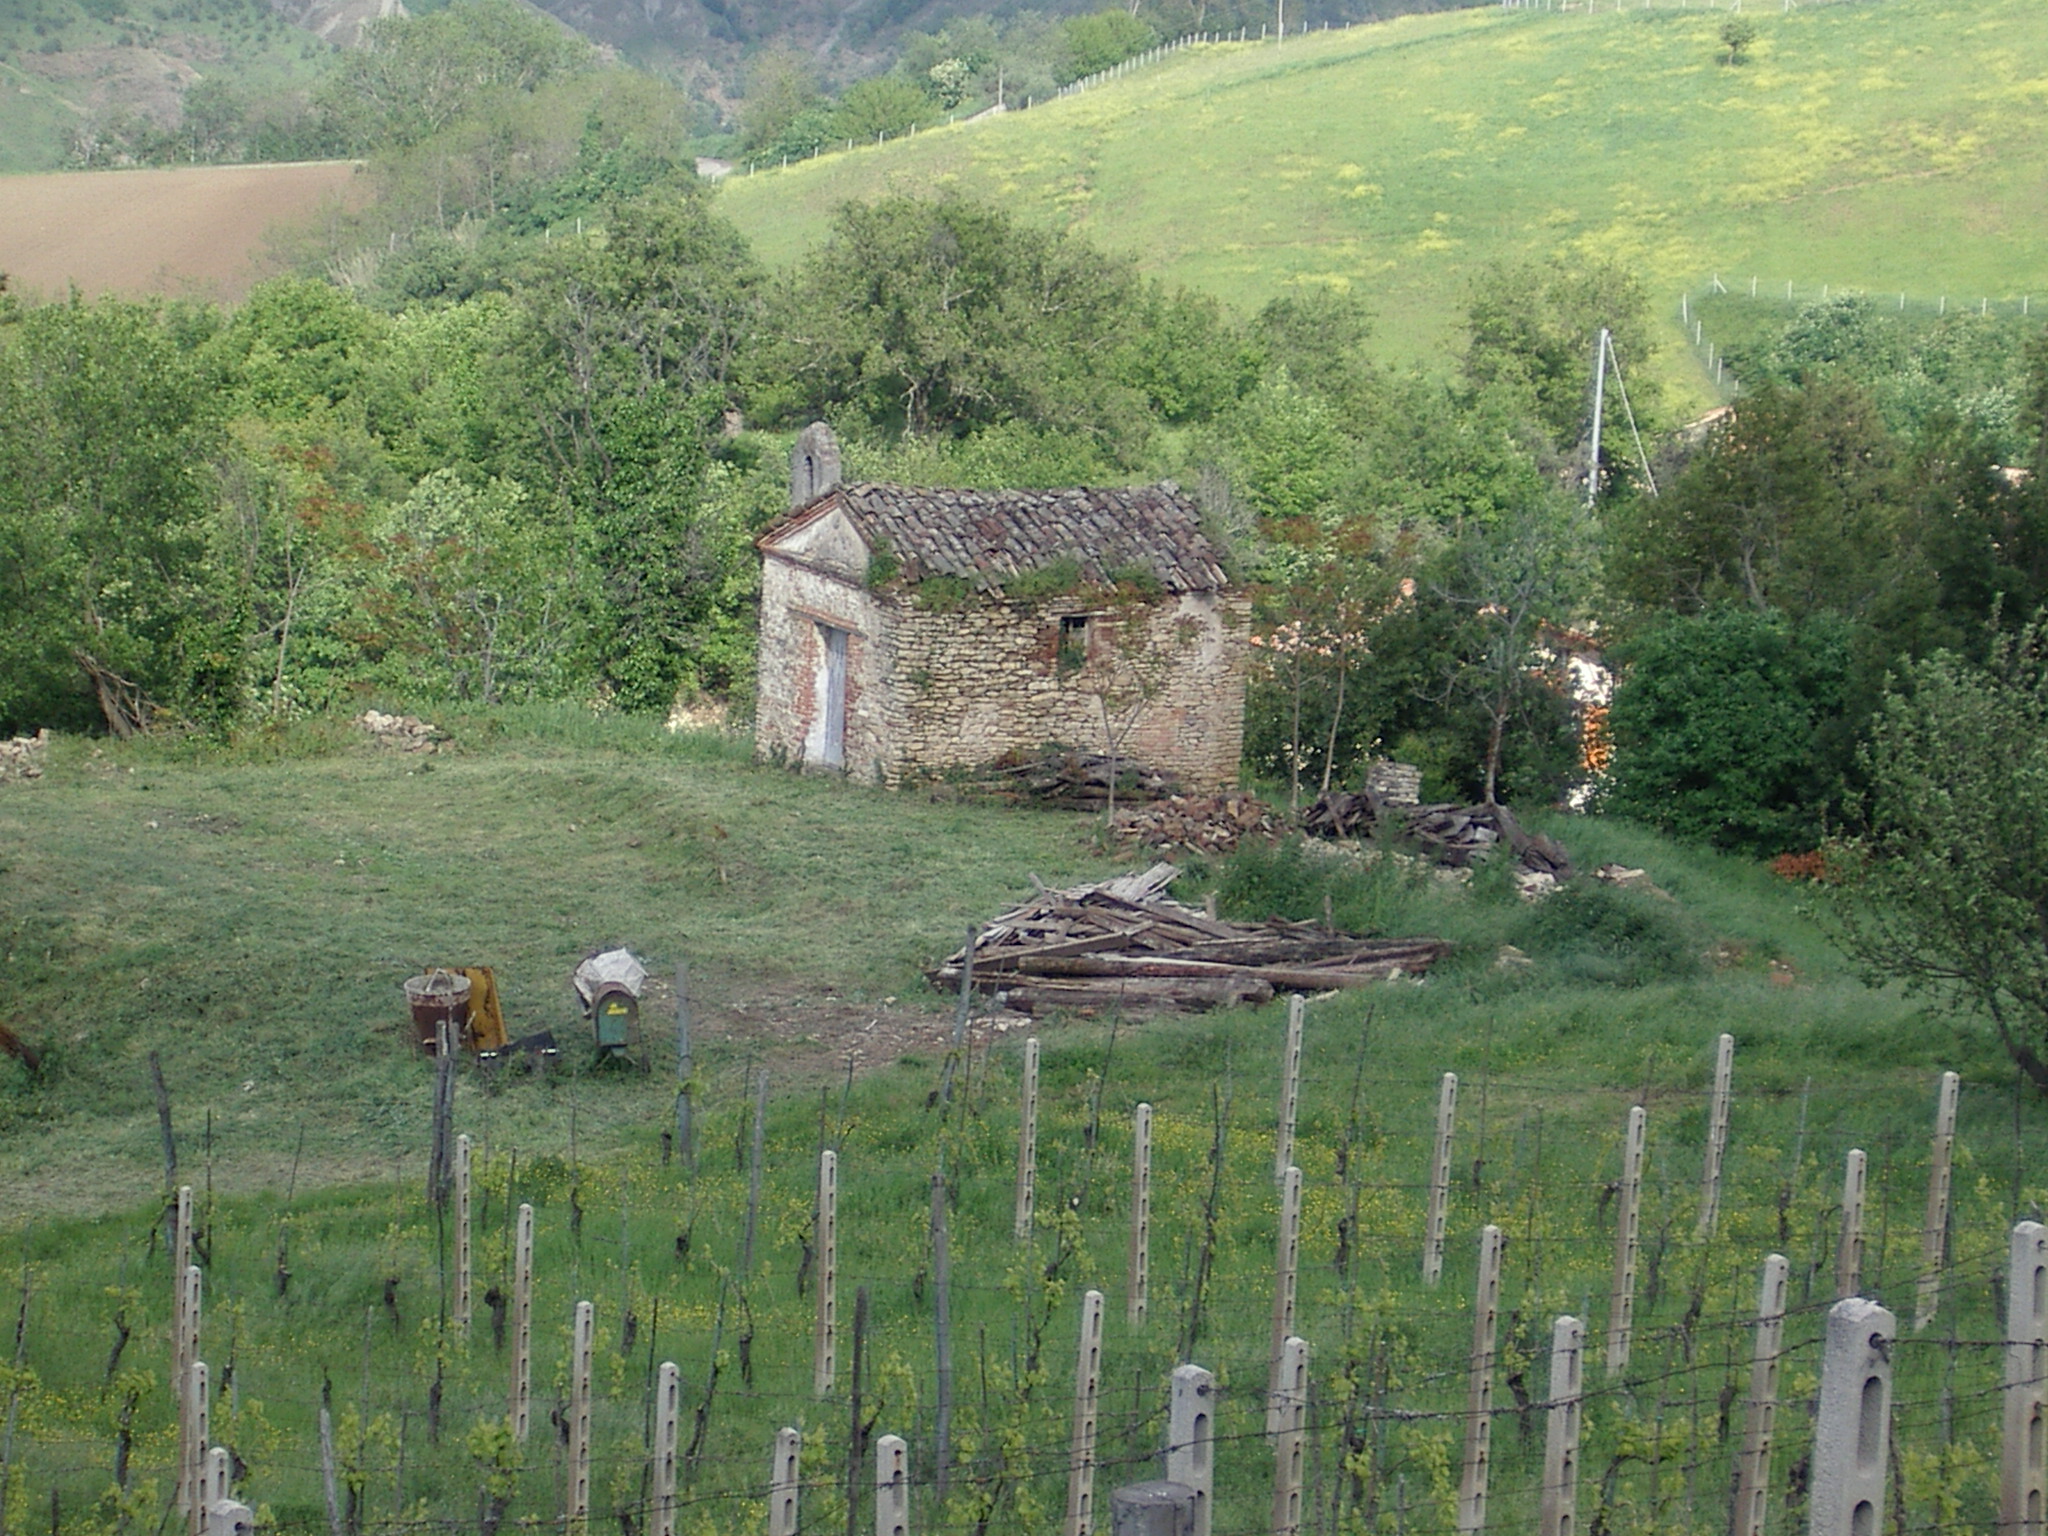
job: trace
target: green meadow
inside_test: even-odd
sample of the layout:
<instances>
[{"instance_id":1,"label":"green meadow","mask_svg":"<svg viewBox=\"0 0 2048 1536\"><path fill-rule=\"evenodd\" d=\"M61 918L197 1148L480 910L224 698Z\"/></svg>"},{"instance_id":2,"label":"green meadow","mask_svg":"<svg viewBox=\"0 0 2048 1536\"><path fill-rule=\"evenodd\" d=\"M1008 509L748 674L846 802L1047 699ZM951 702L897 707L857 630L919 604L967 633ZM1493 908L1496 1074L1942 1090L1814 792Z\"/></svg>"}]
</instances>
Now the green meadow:
<instances>
[{"instance_id":1,"label":"green meadow","mask_svg":"<svg viewBox=\"0 0 2048 1536\"><path fill-rule=\"evenodd\" d=\"M170 1092L180 1171L198 1203L215 1439L244 1462L240 1488L272 1530L327 1532L318 1412L333 1424L337 1524L350 1533L554 1523L561 1507L569 1316L578 1299L596 1306L593 1521L646 1528L650 1383L662 1359L683 1373L684 1532L760 1532L773 1431L803 1431L805 1530L844 1522L855 1310L868 1292L861 1423L911 1441L914 1529L1057 1530L1082 1293L1106 1294L1098 1491L1156 1475L1168 1370L1191 1357L1219 1373L1217 1531L1264 1530L1272 1464L1262 1418L1278 1205L1273 1175L1284 1007L1156 1020L975 1018L955 1055L951 1005L918 978L965 930L1031 890L1133 866L1088 817L972 805L752 765L741 742L564 710L450 713L457 751L425 758L378 752L343 725L306 724L230 746L56 742L43 779L0 786L0 937L8 1022L46 1052L40 1077L0 1061L0 1168L23 1296L7 1506L66 1531L155 1528L171 1495L163 1175L147 1057L156 1051ZM1533 1529L1552 1319L1568 1312L1589 1324L1582 1520L1614 1530L1724 1530L1760 1263L1776 1250L1793 1269L1773 1517L1798 1529L1820 1332L1837 1284L1842 1164L1852 1146L1870 1157L1860 1287L1901 1313L1895 1494L1910 1529L1991 1529L2006 1228L2047 1199L2048 1124L1983 1028L1860 984L1825 941L1812 888L1600 818L1554 818L1577 862L1645 868L1658 892L1582 888L1532 907L1489 876L1460 886L1394 862L1284 848L1189 864L1179 894L1240 918L1330 916L1353 930L1443 934L1458 947L1430 978L1310 1000L1295 1160L1305 1177L1297 1330L1312 1345L1311 1527L1343 1532L1452 1530L1480 1227L1505 1233L1492 1521ZM435 958L496 965L515 1033L551 1026L565 1049L551 1073L459 1076L454 1124L476 1147L474 1323L455 1327L452 1220L424 1201L431 1067L413 1052L398 983ZM650 999L651 1073L591 1068L565 982L582 952L616 941L689 974L697 1043L694 1159L677 1146L666 996ZM510 1347L493 1340L491 1292L509 1293L509 1216L520 1202L537 1209L534 1433L522 1448L504 1434ZM1943 1069L1962 1074L1954 1201L1935 1320L1913 1331L1935 1089ZM1604 1368L1623 1126L1632 1103L1649 1114L1631 1360ZM813 1395L814 1175L822 1146L840 1154L839 1376ZM937 1397L929 1179L947 1175L955 1470L943 1505L933 1484ZM1139 1101L1155 1111L1150 1305L1141 1326L1126 1321L1131 1117ZM1420 1279L1432 1122L1443 1072L1460 1075L1443 1283ZM1021 1037L1044 1042L1037 1218L1029 1244L1012 1238ZM1697 1226L1714 1041L1735 1036L1735 1095L1720 1224L1710 1239ZM745 1263L755 1073L771 1079L752 1266Z\"/></svg>"},{"instance_id":2,"label":"green meadow","mask_svg":"<svg viewBox=\"0 0 2048 1536\"><path fill-rule=\"evenodd\" d=\"M1691 400L1708 387L1678 346L1677 295L1710 280L1845 287L2005 299L2048 287L2048 182L2040 175L2048 98L2048 13L2024 0L1888 0L1758 12L1759 40L1740 66L1724 63L1720 10L1481 10L1417 17L1272 43L1192 47L1107 85L1021 112L729 179L720 203L771 261L793 262L823 236L835 205L888 192L959 189L1135 255L1148 271L1250 308L1297 287L1325 284L1370 296L1389 358L1438 360L1452 344L1467 291L1495 261L1602 258L1627 264L1671 314L1661 366Z\"/></svg>"}]
</instances>

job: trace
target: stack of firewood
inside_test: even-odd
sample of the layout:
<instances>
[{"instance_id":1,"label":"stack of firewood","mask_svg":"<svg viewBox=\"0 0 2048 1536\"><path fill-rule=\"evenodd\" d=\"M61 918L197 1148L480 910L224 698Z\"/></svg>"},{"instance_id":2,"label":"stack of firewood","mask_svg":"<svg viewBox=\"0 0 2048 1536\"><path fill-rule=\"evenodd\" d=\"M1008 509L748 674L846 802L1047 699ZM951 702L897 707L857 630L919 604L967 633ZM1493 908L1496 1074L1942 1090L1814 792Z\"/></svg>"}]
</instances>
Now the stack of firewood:
<instances>
[{"instance_id":1,"label":"stack of firewood","mask_svg":"<svg viewBox=\"0 0 2048 1536\"><path fill-rule=\"evenodd\" d=\"M1240 791L1214 796L1171 796L1155 801L1117 808L1114 828L1121 839L1164 850L1181 849L1208 854L1229 853L1248 837L1274 841L1285 833L1280 815L1255 796Z\"/></svg>"},{"instance_id":2,"label":"stack of firewood","mask_svg":"<svg viewBox=\"0 0 2048 1536\"><path fill-rule=\"evenodd\" d=\"M1117 802L1149 800L1176 793L1181 786L1174 774L1121 757L1071 750L1055 750L1018 761L1001 761L977 772L977 776L989 790L1044 805L1089 810L1101 810L1110 802L1112 779Z\"/></svg>"},{"instance_id":3,"label":"stack of firewood","mask_svg":"<svg viewBox=\"0 0 2048 1536\"><path fill-rule=\"evenodd\" d=\"M1255 926L1220 921L1163 895L1178 869L1164 862L1138 874L1066 890L1043 890L1033 901L1003 914L981 931L973 945L969 985L1004 1006L1021 1011L1117 1008L1125 1012L1188 1011L1269 1001L1276 991L1314 992L1362 987L1424 974L1451 946L1436 938L1369 939L1314 924L1275 919ZM935 988L957 992L970 962L964 948L927 974Z\"/></svg>"}]
</instances>

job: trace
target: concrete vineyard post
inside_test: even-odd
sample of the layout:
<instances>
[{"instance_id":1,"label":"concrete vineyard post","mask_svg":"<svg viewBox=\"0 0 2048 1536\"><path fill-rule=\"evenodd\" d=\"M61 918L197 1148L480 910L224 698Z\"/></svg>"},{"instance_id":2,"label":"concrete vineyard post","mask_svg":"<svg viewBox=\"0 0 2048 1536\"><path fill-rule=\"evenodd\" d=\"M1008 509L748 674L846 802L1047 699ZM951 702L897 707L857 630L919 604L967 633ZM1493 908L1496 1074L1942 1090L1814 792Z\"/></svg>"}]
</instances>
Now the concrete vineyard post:
<instances>
[{"instance_id":1,"label":"concrete vineyard post","mask_svg":"<svg viewBox=\"0 0 2048 1536\"><path fill-rule=\"evenodd\" d=\"M1583 1388L1584 1323L1576 1317L1560 1316L1554 1322L1548 1386L1550 1405L1546 1417L1545 1469L1540 1501L1540 1536L1577 1536L1577 1488Z\"/></svg>"},{"instance_id":2,"label":"concrete vineyard post","mask_svg":"<svg viewBox=\"0 0 2048 1536\"><path fill-rule=\"evenodd\" d=\"M1867 1174L1867 1157L1862 1149L1851 1149L1846 1156L1841 1207L1842 1224L1836 1263L1836 1300L1860 1294L1864 1243L1863 1219Z\"/></svg>"},{"instance_id":3,"label":"concrete vineyard post","mask_svg":"<svg viewBox=\"0 0 2048 1536\"><path fill-rule=\"evenodd\" d=\"M179 1404L180 1429L183 1434L185 1389L197 1345L197 1322L189 1315L192 1293L191 1231L193 1202L191 1186L185 1185L176 1189L171 1246L172 1313L170 1386L173 1399ZM185 1463L181 1453L176 1477L175 1507L181 1514L189 1508L193 1495L185 1480Z\"/></svg>"},{"instance_id":4,"label":"concrete vineyard post","mask_svg":"<svg viewBox=\"0 0 2048 1536\"><path fill-rule=\"evenodd\" d=\"M1168 1441L1165 1458L1167 1479L1195 1490L1194 1523L1189 1536L1212 1536L1212 1516L1215 1380L1212 1372L1190 1363L1175 1367L1171 1379Z\"/></svg>"},{"instance_id":5,"label":"concrete vineyard post","mask_svg":"<svg viewBox=\"0 0 2048 1536\"><path fill-rule=\"evenodd\" d=\"M1895 1315L1877 1303L1859 1296L1836 1301L1828 1314L1809 1486L1809 1536L1873 1536L1883 1525L1887 1481L1892 1374L1891 1349L1897 1331Z\"/></svg>"},{"instance_id":6,"label":"concrete vineyard post","mask_svg":"<svg viewBox=\"0 0 2048 1536\"><path fill-rule=\"evenodd\" d=\"M518 1209L515 1237L513 1304L513 1350L510 1416L514 1441L523 1444L528 1438L530 1425L533 1252L533 1210L531 1205L522 1203Z\"/></svg>"},{"instance_id":7,"label":"concrete vineyard post","mask_svg":"<svg viewBox=\"0 0 2048 1536\"><path fill-rule=\"evenodd\" d=\"M833 1389L836 1376L836 1213L838 1188L836 1155L831 1149L820 1152L816 1217L817 1253L813 1392L816 1397L826 1397Z\"/></svg>"},{"instance_id":8,"label":"concrete vineyard post","mask_svg":"<svg viewBox=\"0 0 2048 1536\"><path fill-rule=\"evenodd\" d=\"M1283 1344L1280 1388L1277 1397L1279 1412L1275 1445L1275 1463L1270 1527L1273 1536L1299 1536L1303 1528L1304 1468L1309 1386L1309 1347L1302 1338L1290 1336Z\"/></svg>"},{"instance_id":9,"label":"concrete vineyard post","mask_svg":"<svg viewBox=\"0 0 2048 1536\"><path fill-rule=\"evenodd\" d=\"M1035 1213L1036 1138L1040 1047L1038 1037L1029 1037L1024 1044L1020 1109L1020 1124L1015 1193L1014 1237L1019 1243L1030 1240Z\"/></svg>"},{"instance_id":10,"label":"concrete vineyard post","mask_svg":"<svg viewBox=\"0 0 2048 1536\"><path fill-rule=\"evenodd\" d=\"M680 1406L680 1371L673 1361L661 1363L657 1381L653 1451L653 1470L650 1511L651 1536L676 1536L677 1512L676 1499L681 1411Z\"/></svg>"},{"instance_id":11,"label":"concrete vineyard post","mask_svg":"<svg viewBox=\"0 0 2048 1536\"><path fill-rule=\"evenodd\" d=\"M590 1504L591 1441L591 1400L593 1360L594 1310L590 1301L579 1301L575 1306L571 1352L571 1377L568 1428L567 1516L566 1525L568 1536L586 1536Z\"/></svg>"},{"instance_id":12,"label":"concrete vineyard post","mask_svg":"<svg viewBox=\"0 0 2048 1536\"><path fill-rule=\"evenodd\" d=\"M203 1503L193 1472L196 1445L203 1448L204 1431L195 1427L191 1384L198 1361L203 1307L203 1276L197 1265L188 1262L180 1274L175 1321L176 1334L174 1356L177 1363L173 1386L178 1409L180 1452L176 1476L176 1508L180 1513L191 1514ZM202 1392L197 1410L203 1412L205 1396Z\"/></svg>"},{"instance_id":13,"label":"concrete vineyard post","mask_svg":"<svg viewBox=\"0 0 2048 1536\"><path fill-rule=\"evenodd\" d=\"M1717 1229L1722 1170L1728 1133L1734 1040L1731 1034L1723 1033L1718 1038L1698 1223L1695 1236L1702 1241L1713 1238Z\"/></svg>"},{"instance_id":14,"label":"concrete vineyard post","mask_svg":"<svg viewBox=\"0 0 2048 1536\"><path fill-rule=\"evenodd\" d=\"M1916 1289L1915 1331L1923 1330L1932 1320L1939 1306L1951 1195L1953 1154L1960 1079L1954 1071L1943 1072L1938 1091L1935 1127L1930 1147L1928 1191L1922 1230L1921 1269Z\"/></svg>"},{"instance_id":15,"label":"concrete vineyard post","mask_svg":"<svg viewBox=\"0 0 2048 1536\"><path fill-rule=\"evenodd\" d=\"M188 1531L194 1536L202 1536L204 1527L206 1455L210 1441L209 1372L205 1361L195 1359L189 1369L184 1391L184 1419L180 1473L188 1498L186 1511Z\"/></svg>"},{"instance_id":16,"label":"concrete vineyard post","mask_svg":"<svg viewBox=\"0 0 2048 1536\"><path fill-rule=\"evenodd\" d=\"M777 1432L771 1470L768 1516L768 1536L798 1536L800 1448L801 1436L795 1428L785 1427Z\"/></svg>"},{"instance_id":17,"label":"concrete vineyard post","mask_svg":"<svg viewBox=\"0 0 2048 1536\"><path fill-rule=\"evenodd\" d=\"M456 1329L465 1336L470 1330L472 1313L472 1145L470 1137L465 1134L456 1138L454 1164L456 1219L455 1249L456 1271L453 1305L453 1318Z\"/></svg>"},{"instance_id":18,"label":"concrete vineyard post","mask_svg":"<svg viewBox=\"0 0 2048 1536\"><path fill-rule=\"evenodd\" d=\"M1287 1169L1293 1162L1293 1145L1298 1115L1302 1054L1304 1003L1302 996L1297 993L1289 996L1286 1033L1282 1061L1282 1083L1277 1120L1274 1174L1276 1182L1284 1179Z\"/></svg>"},{"instance_id":19,"label":"concrete vineyard post","mask_svg":"<svg viewBox=\"0 0 2048 1536\"><path fill-rule=\"evenodd\" d=\"M1149 1103L1139 1103L1133 1113L1133 1160L1131 1222L1127 1283L1127 1327L1141 1328L1146 1320L1149 1296L1149 1243L1151 1216L1151 1143L1152 1109Z\"/></svg>"},{"instance_id":20,"label":"concrete vineyard post","mask_svg":"<svg viewBox=\"0 0 2048 1536\"><path fill-rule=\"evenodd\" d=\"M1485 1530L1489 1479L1493 1383L1501 1282L1502 1233L1498 1226L1486 1225L1481 1234L1474 1311L1473 1339L1468 1368L1468 1389L1462 1474L1457 1509L1457 1530L1461 1533L1476 1533Z\"/></svg>"},{"instance_id":21,"label":"concrete vineyard post","mask_svg":"<svg viewBox=\"0 0 2048 1536\"><path fill-rule=\"evenodd\" d=\"M1103 1296L1099 1291L1089 1290L1084 1297L1077 1357L1069 1464L1069 1478L1063 1536L1090 1536L1094 1529L1093 1508L1097 1417L1102 1357Z\"/></svg>"},{"instance_id":22,"label":"concrete vineyard post","mask_svg":"<svg viewBox=\"0 0 2048 1536\"><path fill-rule=\"evenodd\" d=\"M1456 1073L1445 1073L1441 1080L1428 1187L1428 1206L1422 1272L1425 1285L1433 1287L1440 1283L1443 1265L1448 1202L1451 1154L1457 1091Z\"/></svg>"},{"instance_id":23,"label":"concrete vineyard post","mask_svg":"<svg viewBox=\"0 0 2048 1536\"><path fill-rule=\"evenodd\" d=\"M1620 1375L1628 1366L1631 1350L1633 1313L1639 1248L1641 1184L1646 1138L1646 1112L1641 1105L1631 1106L1626 1127L1617 1211L1613 1274L1606 1338L1606 1373L1611 1377Z\"/></svg>"},{"instance_id":24,"label":"concrete vineyard post","mask_svg":"<svg viewBox=\"0 0 2048 1536\"><path fill-rule=\"evenodd\" d=\"M2048 1531L2048 1226L2025 1220L2011 1229L2004 1380L2000 1536L2044 1536Z\"/></svg>"},{"instance_id":25,"label":"concrete vineyard post","mask_svg":"<svg viewBox=\"0 0 2048 1536\"><path fill-rule=\"evenodd\" d=\"M210 1506L219 1501L230 1497L232 1493L232 1462L230 1454L225 1447L213 1446L207 1450L202 1496L204 1504Z\"/></svg>"},{"instance_id":26,"label":"concrete vineyard post","mask_svg":"<svg viewBox=\"0 0 2048 1536\"><path fill-rule=\"evenodd\" d=\"M877 1439L875 1483L875 1536L909 1536L909 1485L907 1465L907 1443L903 1438L889 1433Z\"/></svg>"},{"instance_id":27,"label":"concrete vineyard post","mask_svg":"<svg viewBox=\"0 0 2048 1536\"><path fill-rule=\"evenodd\" d=\"M1749 1394L1746 1406L1744 1436L1738 1461L1733 1536L1764 1536L1768 1514L1768 1495L1784 1317L1789 1297L1789 1262L1785 1256L1773 1253L1764 1262L1760 1287Z\"/></svg>"},{"instance_id":28,"label":"concrete vineyard post","mask_svg":"<svg viewBox=\"0 0 2048 1536\"><path fill-rule=\"evenodd\" d=\"M1267 1395L1266 1432L1269 1439L1278 1433L1285 1340L1295 1332L1295 1322L1299 1253L1302 1191L1302 1176L1298 1167L1291 1166L1284 1172L1276 1244L1275 1272L1269 1347L1269 1379Z\"/></svg>"}]
</instances>

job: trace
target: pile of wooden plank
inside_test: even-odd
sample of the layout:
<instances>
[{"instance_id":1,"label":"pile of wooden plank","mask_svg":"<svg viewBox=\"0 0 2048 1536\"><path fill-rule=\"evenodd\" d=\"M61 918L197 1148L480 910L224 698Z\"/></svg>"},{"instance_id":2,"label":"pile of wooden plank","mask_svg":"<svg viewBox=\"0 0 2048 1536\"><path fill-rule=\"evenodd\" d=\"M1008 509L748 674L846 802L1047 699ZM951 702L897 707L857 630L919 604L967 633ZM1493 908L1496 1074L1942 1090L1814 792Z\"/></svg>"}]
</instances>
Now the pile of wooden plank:
<instances>
[{"instance_id":1,"label":"pile of wooden plank","mask_svg":"<svg viewBox=\"0 0 2048 1536\"><path fill-rule=\"evenodd\" d=\"M974 772L976 787L1002 798L1047 806L1100 811L1109 803L1112 778L1118 803L1151 800L1177 793L1181 786L1175 775L1120 756L1113 760L1106 754L1061 749L1018 760L1000 760Z\"/></svg>"},{"instance_id":2,"label":"pile of wooden plank","mask_svg":"<svg viewBox=\"0 0 2048 1536\"><path fill-rule=\"evenodd\" d=\"M1170 795L1163 799L1127 806L1120 804L1115 815L1115 831L1121 839L1164 850L1183 849L1208 854L1229 853L1247 836L1276 842L1286 831L1279 813L1254 796L1240 791L1213 796Z\"/></svg>"},{"instance_id":3,"label":"pile of wooden plank","mask_svg":"<svg viewBox=\"0 0 2048 1536\"><path fill-rule=\"evenodd\" d=\"M1255 926L1221 921L1167 898L1163 892L1180 870L1162 862L1140 873L1065 890L1042 890L1034 900L995 919L980 932L972 949L970 987L1022 1012L1116 1008L1128 1013L1197 1010L1269 1001L1276 991L1314 992L1361 987L1424 974L1451 946L1438 938L1368 939L1311 923L1272 920ZM963 948L927 974L935 988L957 992L970 957Z\"/></svg>"},{"instance_id":4,"label":"pile of wooden plank","mask_svg":"<svg viewBox=\"0 0 2048 1536\"><path fill-rule=\"evenodd\" d=\"M1506 806L1435 804L1404 807L1388 804L1375 795L1337 791L1323 795L1303 816L1303 828L1311 835L1334 838L1360 838L1382 833L1409 845L1436 864L1449 868L1466 868L1500 848L1506 848L1521 872L1563 882L1574 873L1565 849L1552 838L1525 830Z\"/></svg>"}]
</instances>

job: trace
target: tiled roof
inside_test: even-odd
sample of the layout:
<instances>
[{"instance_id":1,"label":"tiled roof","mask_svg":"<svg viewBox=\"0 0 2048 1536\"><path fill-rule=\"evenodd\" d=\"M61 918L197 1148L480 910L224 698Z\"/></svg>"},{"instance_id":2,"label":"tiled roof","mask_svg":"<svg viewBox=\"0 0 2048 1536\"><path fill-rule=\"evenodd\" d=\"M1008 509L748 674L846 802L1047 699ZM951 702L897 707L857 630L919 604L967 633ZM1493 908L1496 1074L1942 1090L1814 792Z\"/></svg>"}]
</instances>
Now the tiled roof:
<instances>
[{"instance_id":1,"label":"tiled roof","mask_svg":"<svg viewBox=\"0 0 2048 1536\"><path fill-rule=\"evenodd\" d=\"M982 490L915 488L886 484L844 484L795 515L801 522L832 504L842 505L871 549L885 540L909 581L935 576L961 578L982 587L998 587L1023 574L1069 558L1078 563L1083 580L1104 583L1142 569L1169 591L1208 591L1231 586L1218 549L1202 530L1200 512L1192 500L1169 485L1047 490Z\"/></svg>"}]
</instances>

